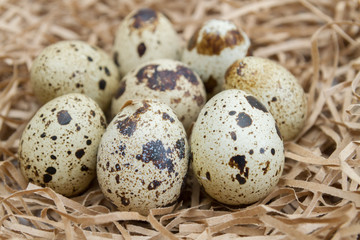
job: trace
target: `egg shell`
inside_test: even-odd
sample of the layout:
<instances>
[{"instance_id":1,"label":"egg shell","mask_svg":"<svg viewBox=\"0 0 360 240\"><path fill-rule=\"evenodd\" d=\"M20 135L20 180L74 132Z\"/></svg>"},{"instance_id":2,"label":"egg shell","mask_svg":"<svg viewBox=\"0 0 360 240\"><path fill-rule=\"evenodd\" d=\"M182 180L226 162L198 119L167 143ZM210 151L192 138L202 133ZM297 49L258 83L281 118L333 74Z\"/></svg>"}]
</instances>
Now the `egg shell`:
<instances>
[{"instance_id":1,"label":"egg shell","mask_svg":"<svg viewBox=\"0 0 360 240\"><path fill-rule=\"evenodd\" d=\"M140 64L150 60L162 58L167 58L176 60L180 59L182 44L181 40L168 18L160 12L147 7L132 11L129 15L128 14L119 26L116 33L113 49L113 58L118 67L121 74L124 75L131 70Z\"/></svg>"},{"instance_id":2,"label":"egg shell","mask_svg":"<svg viewBox=\"0 0 360 240\"><path fill-rule=\"evenodd\" d=\"M37 185L44 187L50 187L58 193L68 196L74 196L84 191L96 175L96 158L98 146L102 135L106 128L106 121L103 113L98 104L88 97L84 95L76 93L72 93L55 98L44 105L40 108L29 122L22 134L18 152L21 171L28 181Z\"/></svg>"},{"instance_id":3,"label":"egg shell","mask_svg":"<svg viewBox=\"0 0 360 240\"><path fill-rule=\"evenodd\" d=\"M121 82L119 87L112 100L112 117L118 113L125 102L131 99L157 99L165 103L173 109L186 129L189 129L192 123L196 121L197 116L200 110L204 105L206 101L206 92L202 81L197 74L181 62L169 59L157 59L145 63L141 65L134 70L125 75Z\"/></svg>"},{"instance_id":4,"label":"egg shell","mask_svg":"<svg viewBox=\"0 0 360 240\"><path fill-rule=\"evenodd\" d=\"M150 209L158 207L163 207L176 201L180 194L182 185L188 168L188 144L186 134L182 124L177 118L172 109L165 104L155 100L134 100L126 103L121 111L115 117L109 125L101 140L98 152L97 172L97 176L100 187L105 196L121 210L130 211L136 211L144 215L148 214Z\"/></svg>"},{"instance_id":5,"label":"egg shell","mask_svg":"<svg viewBox=\"0 0 360 240\"><path fill-rule=\"evenodd\" d=\"M207 92L210 97L223 90L224 76L227 69L234 61L243 57L246 56L248 49L250 45L250 41L247 35L231 21L212 19L203 24L193 35L189 41L186 49L183 50L182 61L188 65L197 72L202 80L204 81Z\"/></svg>"},{"instance_id":6,"label":"egg shell","mask_svg":"<svg viewBox=\"0 0 360 240\"><path fill-rule=\"evenodd\" d=\"M111 102L111 98L118 84L120 77L116 66L109 55L98 47L90 45L85 42L74 40L68 41L61 41L54 44L50 45L41 51L34 61L31 67L30 80L33 92L41 104L43 104L56 97L69 93L82 93L90 97L96 101L103 110L107 108Z\"/></svg>"},{"instance_id":7,"label":"egg shell","mask_svg":"<svg viewBox=\"0 0 360 240\"><path fill-rule=\"evenodd\" d=\"M278 182L283 170L284 162L284 148L281 136L277 129L275 121L272 116L263 105L254 97L240 90L233 89L223 91L209 100L201 111L193 128L191 138L192 166L195 176L208 194L221 203L233 205L248 204L259 200L267 195Z\"/></svg>"},{"instance_id":8,"label":"egg shell","mask_svg":"<svg viewBox=\"0 0 360 240\"><path fill-rule=\"evenodd\" d=\"M243 90L253 95L265 105L268 105L269 110L275 119L282 135L285 141L293 139L297 136L304 126L307 116L307 100L303 89L293 74L292 74L284 67L272 60L250 56L234 62L229 68L226 73L225 80L225 88L228 89L234 88Z\"/></svg>"}]
</instances>

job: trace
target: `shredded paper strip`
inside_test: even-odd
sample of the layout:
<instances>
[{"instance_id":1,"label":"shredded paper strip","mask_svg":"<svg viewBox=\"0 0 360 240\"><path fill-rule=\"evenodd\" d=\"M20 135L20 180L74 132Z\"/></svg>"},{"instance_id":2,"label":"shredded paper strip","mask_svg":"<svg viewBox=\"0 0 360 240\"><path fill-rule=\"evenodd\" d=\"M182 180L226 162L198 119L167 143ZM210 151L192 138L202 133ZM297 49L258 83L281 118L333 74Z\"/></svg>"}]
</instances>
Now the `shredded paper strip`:
<instances>
[{"instance_id":1,"label":"shredded paper strip","mask_svg":"<svg viewBox=\"0 0 360 240\"><path fill-rule=\"evenodd\" d=\"M200 239L351 239L359 239L360 233L360 26L360 2L353 0L268 0L246 1L224 0L145 0L141 1L123 0L59 0L0 0L0 239ZM99 46L110 54L117 26L130 11L141 7L151 7L165 13L170 19L185 43L203 21L213 18L232 20L247 33L251 40L251 54L272 59L284 66L295 75L306 92L309 112L305 127L295 140L285 143L286 162L283 175L278 185L266 198L249 206L233 207L222 205L208 197L190 174L181 197L175 205L165 208L152 210L147 217L137 213L119 211L104 198L95 180L89 190L81 195L70 199L56 193L50 189L28 184L20 172L17 157L19 139L26 124L39 107L29 85L29 70L34 59L44 47L61 40L70 39L79 39Z\"/></svg>"}]
</instances>

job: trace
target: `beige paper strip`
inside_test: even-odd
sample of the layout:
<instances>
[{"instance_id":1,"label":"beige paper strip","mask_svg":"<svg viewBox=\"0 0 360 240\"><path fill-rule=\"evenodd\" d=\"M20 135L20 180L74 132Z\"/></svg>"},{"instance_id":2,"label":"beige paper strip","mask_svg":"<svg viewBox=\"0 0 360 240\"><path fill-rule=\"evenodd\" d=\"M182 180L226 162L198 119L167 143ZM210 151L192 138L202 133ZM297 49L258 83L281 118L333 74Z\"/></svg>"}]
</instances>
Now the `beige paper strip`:
<instances>
[{"instance_id":1,"label":"beige paper strip","mask_svg":"<svg viewBox=\"0 0 360 240\"><path fill-rule=\"evenodd\" d=\"M360 149L359 145L360 117L360 13L358 1L308 0L242 0L194 0L118 1L114 0L54 1L2 0L0 6L0 239L7 239L176 239L327 239L355 239L360 233ZM35 58L46 46L59 41L73 39L82 40L102 48L111 56L115 34L118 26L129 12L142 7L152 7L165 13L171 19L185 46L195 30L206 20L216 18L232 20L247 33L251 41L249 54L269 58L281 64L293 74L304 89L308 100L308 118L300 134L293 140L285 143L285 164L282 179L269 195L255 203L245 206L227 206L217 202L209 197L190 172L181 199L170 207L152 210L148 217L132 212L122 212L106 199L95 180L84 194L71 198L61 196L50 189L28 184L20 171L17 152L21 135L29 120L40 106L33 94L29 80L31 66Z\"/></svg>"}]
</instances>

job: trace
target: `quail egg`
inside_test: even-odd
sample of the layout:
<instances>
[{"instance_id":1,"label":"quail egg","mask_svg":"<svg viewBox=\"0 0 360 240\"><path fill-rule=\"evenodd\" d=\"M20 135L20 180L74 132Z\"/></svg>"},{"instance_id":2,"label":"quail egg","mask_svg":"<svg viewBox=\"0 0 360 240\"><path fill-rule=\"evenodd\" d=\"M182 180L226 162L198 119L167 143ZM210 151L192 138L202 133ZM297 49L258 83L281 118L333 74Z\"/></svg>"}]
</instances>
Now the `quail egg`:
<instances>
[{"instance_id":1,"label":"quail egg","mask_svg":"<svg viewBox=\"0 0 360 240\"><path fill-rule=\"evenodd\" d=\"M240 90L233 89L220 92L208 101L201 111L193 128L191 138L192 165L194 173L199 182L203 186L206 193L221 203L232 205L249 204L257 201L269 194L278 181L282 173L284 164L284 146L281 136L274 119L263 104L258 101L255 97Z\"/></svg>"},{"instance_id":2,"label":"quail egg","mask_svg":"<svg viewBox=\"0 0 360 240\"><path fill-rule=\"evenodd\" d=\"M303 89L295 77L284 67L272 60L250 56L234 62L229 68L226 73L225 80L225 89L235 88L243 90L253 95L265 105L267 105L269 110L275 119L282 135L285 141L295 138L304 126L307 115L307 100Z\"/></svg>"},{"instance_id":3,"label":"quail egg","mask_svg":"<svg viewBox=\"0 0 360 240\"><path fill-rule=\"evenodd\" d=\"M161 13L150 8L140 8L142 9L132 11L123 21L118 28L116 34L113 49L113 57L115 62L118 67L121 74L124 75L131 70L140 64L150 60L161 58L179 59L180 57L182 44L180 38L168 18Z\"/></svg>"},{"instance_id":4,"label":"quail egg","mask_svg":"<svg viewBox=\"0 0 360 240\"><path fill-rule=\"evenodd\" d=\"M169 59L159 59L147 62L125 75L121 82L119 87L112 100L112 115L115 116L126 101L130 99L158 99L170 106L175 112L180 121L184 124L186 131L196 119L199 112L205 103L206 99L206 92L202 80L189 68L181 62Z\"/></svg>"},{"instance_id":5,"label":"quail egg","mask_svg":"<svg viewBox=\"0 0 360 240\"><path fill-rule=\"evenodd\" d=\"M90 98L82 94L76 93L71 93L55 98L44 105L40 108L29 122L23 132L20 142L18 153L21 171L28 181L37 185L44 187L48 187L65 196L74 196L84 191L96 176L96 158L98 146L102 135L106 127L106 123L104 115L97 103Z\"/></svg>"},{"instance_id":6,"label":"quail egg","mask_svg":"<svg viewBox=\"0 0 360 240\"><path fill-rule=\"evenodd\" d=\"M128 211L136 211L144 215L148 214L150 209L165 206L176 201L180 194L182 185L188 168L188 144L186 134L183 126L176 116L172 109L165 104L154 100L135 100L126 102L121 111L116 115L107 128L101 140L98 151L97 172L98 181L103 194L121 210Z\"/></svg>"},{"instance_id":7,"label":"quail egg","mask_svg":"<svg viewBox=\"0 0 360 240\"><path fill-rule=\"evenodd\" d=\"M250 41L246 34L231 21L213 19L204 23L193 35L189 41L186 49L184 49L181 61L188 65L199 74L200 78L204 81L209 98L222 90L223 90L224 76L227 68L236 60L245 56L250 45Z\"/></svg>"},{"instance_id":8,"label":"quail egg","mask_svg":"<svg viewBox=\"0 0 360 240\"><path fill-rule=\"evenodd\" d=\"M89 45L85 42L75 40L61 41L44 48L34 61L31 67L30 78L30 82L34 93L41 105L56 97L69 93L82 93L89 96L96 101L104 111L109 105L113 94L120 79L117 68L110 57L104 51L97 47Z\"/></svg>"}]
</instances>

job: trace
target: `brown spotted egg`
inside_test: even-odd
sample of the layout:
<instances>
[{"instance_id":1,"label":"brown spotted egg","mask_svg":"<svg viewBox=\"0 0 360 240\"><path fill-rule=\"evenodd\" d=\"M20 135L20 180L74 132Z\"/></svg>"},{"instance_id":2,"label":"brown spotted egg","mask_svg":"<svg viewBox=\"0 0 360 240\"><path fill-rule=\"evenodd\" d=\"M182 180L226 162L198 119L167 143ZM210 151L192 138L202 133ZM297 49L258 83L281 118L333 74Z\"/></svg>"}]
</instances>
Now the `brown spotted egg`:
<instances>
[{"instance_id":1,"label":"brown spotted egg","mask_svg":"<svg viewBox=\"0 0 360 240\"><path fill-rule=\"evenodd\" d=\"M124 103L130 99L158 99L170 106L175 112L180 120L184 125L186 131L196 119L199 112L205 103L206 99L206 92L203 83L196 73L181 62L169 59L159 59L157 60L153 60L140 65L139 67L125 75L120 84L120 86L112 100L112 104L111 108L113 117L119 112Z\"/></svg>"},{"instance_id":2,"label":"brown spotted egg","mask_svg":"<svg viewBox=\"0 0 360 240\"><path fill-rule=\"evenodd\" d=\"M158 207L163 207L176 201L180 194L181 188L188 166L188 144L186 134L182 124L177 118L172 109L165 104L154 100L134 100L126 103L121 111L116 115L107 128L101 140L98 151L97 174L99 184L101 189L105 196L121 210L132 211L136 211L144 215L148 214L150 209Z\"/></svg>"},{"instance_id":3,"label":"brown spotted egg","mask_svg":"<svg viewBox=\"0 0 360 240\"><path fill-rule=\"evenodd\" d=\"M182 61L188 65L199 74L200 78L204 81L209 98L223 89L224 77L227 68L236 60L245 57L250 44L250 41L246 34L231 21L213 19L204 23L193 35L189 41L186 49L183 50Z\"/></svg>"},{"instance_id":4,"label":"brown spotted egg","mask_svg":"<svg viewBox=\"0 0 360 240\"><path fill-rule=\"evenodd\" d=\"M58 193L68 196L74 196L84 191L96 176L96 158L98 146L102 135L106 127L106 123L104 115L97 103L90 98L82 94L72 93L55 98L44 105L40 108L29 122L23 132L20 142L18 153L21 171L28 181L37 185L44 187L50 187Z\"/></svg>"},{"instance_id":5,"label":"brown spotted egg","mask_svg":"<svg viewBox=\"0 0 360 240\"><path fill-rule=\"evenodd\" d=\"M266 196L278 182L283 170L284 162L284 146L281 136L274 119L265 107L255 97L240 90L233 89L220 92L207 102L201 111L193 128L191 138L192 166L196 177L207 193L216 200L225 204L236 205L253 203Z\"/></svg>"},{"instance_id":6,"label":"brown spotted egg","mask_svg":"<svg viewBox=\"0 0 360 240\"><path fill-rule=\"evenodd\" d=\"M118 28L116 34L113 49L113 58L118 67L121 74L124 75L131 70L140 64L150 60L162 58L179 59L182 45L181 40L168 18L161 13L150 8L143 8L133 11L128 15L127 15Z\"/></svg>"},{"instance_id":7,"label":"brown spotted egg","mask_svg":"<svg viewBox=\"0 0 360 240\"><path fill-rule=\"evenodd\" d=\"M93 46L81 41L72 40L70 41L60 41L45 48L37 57L31 66L30 81L34 93L38 100L43 104L56 97L69 93L82 93L90 97L96 101L104 111L109 105L113 94L119 81L119 74L116 66L110 57L104 51L97 47Z\"/></svg>"},{"instance_id":8,"label":"brown spotted egg","mask_svg":"<svg viewBox=\"0 0 360 240\"><path fill-rule=\"evenodd\" d=\"M268 105L269 110L275 119L282 135L285 141L295 138L304 126L307 115L307 100L303 89L295 77L284 67L272 60L251 56L235 61L229 68L226 73L225 80L225 88L228 89L235 88L243 90L253 95L260 100L263 104Z\"/></svg>"}]
</instances>

